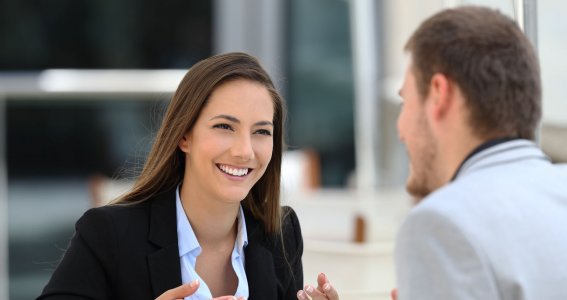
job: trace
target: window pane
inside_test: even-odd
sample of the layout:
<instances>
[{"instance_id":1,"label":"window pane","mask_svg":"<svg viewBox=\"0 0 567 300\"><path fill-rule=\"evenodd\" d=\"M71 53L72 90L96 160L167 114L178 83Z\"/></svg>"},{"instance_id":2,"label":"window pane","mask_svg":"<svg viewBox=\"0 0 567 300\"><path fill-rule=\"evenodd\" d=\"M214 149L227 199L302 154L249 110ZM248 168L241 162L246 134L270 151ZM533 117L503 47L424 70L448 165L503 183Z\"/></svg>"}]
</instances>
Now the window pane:
<instances>
[{"instance_id":1,"label":"window pane","mask_svg":"<svg viewBox=\"0 0 567 300\"><path fill-rule=\"evenodd\" d=\"M289 82L287 99L289 108L289 143L291 148L312 148L319 154L321 161L322 185L327 186L341 186L347 183L348 176L354 169L353 81L352 58L350 42L348 1L336 0L315 0L311 1L291 0L289 12Z\"/></svg>"},{"instance_id":2,"label":"window pane","mask_svg":"<svg viewBox=\"0 0 567 300\"><path fill-rule=\"evenodd\" d=\"M186 68L211 53L212 1L152 1L116 0L87 1L65 0L2 0L0 4L0 70L37 70L51 68Z\"/></svg>"}]
</instances>

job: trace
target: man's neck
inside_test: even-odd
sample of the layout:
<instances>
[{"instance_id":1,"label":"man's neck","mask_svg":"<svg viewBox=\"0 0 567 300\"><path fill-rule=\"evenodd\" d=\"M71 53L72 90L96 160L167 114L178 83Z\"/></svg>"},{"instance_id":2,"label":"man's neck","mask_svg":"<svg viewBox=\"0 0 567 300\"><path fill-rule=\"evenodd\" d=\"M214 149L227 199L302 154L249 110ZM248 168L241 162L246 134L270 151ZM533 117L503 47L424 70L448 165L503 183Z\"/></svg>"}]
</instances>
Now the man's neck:
<instances>
[{"instance_id":1,"label":"man's neck","mask_svg":"<svg viewBox=\"0 0 567 300\"><path fill-rule=\"evenodd\" d=\"M462 164L475 149L487 141L485 140L473 137L466 139L456 139L450 142L448 146L440 148L439 167L440 172L439 177L443 184L443 185L450 182Z\"/></svg>"},{"instance_id":2,"label":"man's neck","mask_svg":"<svg viewBox=\"0 0 567 300\"><path fill-rule=\"evenodd\" d=\"M467 161L478 153L482 152L482 151L502 143L517 139L519 139L515 137L499 137L501 138L496 138L487 140L483 142L472 150L469 153L462 161L459 165L459 166L455 171L452 176L451 181L455 180L458 175L460 170Z\"/></svg>"}]
</instances>

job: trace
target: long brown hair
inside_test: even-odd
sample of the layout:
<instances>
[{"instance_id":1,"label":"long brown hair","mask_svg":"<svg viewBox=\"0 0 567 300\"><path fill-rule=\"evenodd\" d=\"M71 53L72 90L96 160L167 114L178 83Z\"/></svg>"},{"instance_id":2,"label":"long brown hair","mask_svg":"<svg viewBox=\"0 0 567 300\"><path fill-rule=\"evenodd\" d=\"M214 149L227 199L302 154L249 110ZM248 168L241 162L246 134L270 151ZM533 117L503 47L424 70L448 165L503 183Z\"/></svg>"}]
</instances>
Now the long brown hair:
<instances>
[{"instance_id":1,"label":"long brown hair","mask_svg":"<svg viewBox=\"0 0 567 300\"><path fill-rule=\"evenodd\" d=\"M252 188L243 201L243 205L249 209L254 217L262 222L267 233L278 233L281 227L280 204L280 182L282 153L284 146L284 133L285 108L283 99L275 88L272 81L267 73L261 66L257 59L245 53L228 53L210 57L195 64L186 74L180 83L166 111L153 145L140 175L129 192L115 201L114 204L139 203L150 199L157 194L173 189L182 181L185 167L184 153L179 149L178 145L183 136L192 129L202 110L207 103L209 97L216 87L228 81L239 79L250 80L261 84L266 87L272 97L274 108L273 125L274 123L272 157L264 174Z\"/></svg>"}]
</instances>

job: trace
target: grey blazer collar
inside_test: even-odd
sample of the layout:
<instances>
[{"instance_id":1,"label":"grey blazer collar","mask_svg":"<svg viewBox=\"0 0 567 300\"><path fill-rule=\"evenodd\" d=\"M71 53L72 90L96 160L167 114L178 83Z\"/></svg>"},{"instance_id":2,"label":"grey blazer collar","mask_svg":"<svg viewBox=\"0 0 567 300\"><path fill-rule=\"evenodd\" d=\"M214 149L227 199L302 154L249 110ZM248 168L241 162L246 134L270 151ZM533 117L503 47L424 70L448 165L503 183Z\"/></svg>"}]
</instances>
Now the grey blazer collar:
<instances>
[{"instance_id":1,"label":"grey blazer collar","mask_svg":"<svg viewBox=\"0 0 567 300\"><path fill-rule=\"evenodd\" d=\"M516 139L496 145L479 152L467 160L461 167L456 176L458 178L472 172L482 169L498 165L507 164L520 161L531 160L540 160L550 162L549 157L545 155L533 141L522 139Z\"/></svg>"}]
</instances>

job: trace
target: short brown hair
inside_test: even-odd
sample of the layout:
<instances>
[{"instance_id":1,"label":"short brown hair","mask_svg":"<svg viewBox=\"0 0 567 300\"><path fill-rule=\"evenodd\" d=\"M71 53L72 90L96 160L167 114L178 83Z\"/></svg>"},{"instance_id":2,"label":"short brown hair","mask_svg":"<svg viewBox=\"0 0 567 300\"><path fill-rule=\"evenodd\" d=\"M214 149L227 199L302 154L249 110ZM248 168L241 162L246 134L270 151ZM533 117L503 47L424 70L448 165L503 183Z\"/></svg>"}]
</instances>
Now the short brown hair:
<instances>
[{"instance_id":1,"label":"short brown hair","mask_svg":"<svg viewBox=\"0 0 567 300\"><path fill-rule=\"evenodd\" d=\"M283 99L274 86L272 80L256 58L245 53L227 53L210 57L199 62L192 67L183 78L170 102L155 140L142 171L131 191L115 201L114 204L124 204L142 202L148 200L155 195L176 187L183 179L185 164L185 154L179 149L178 145L183 136L192 129L201 112L208 102L209 97L216 88L229 81L242 79L256 82L266 87L272 98L274 107L273 124L274 124L272 157L264 174L254 186L244 200L244 204L257 219L261 220L267 233L278 233L281 228L280 189L281 163L284 145L284 123L286 110Z\"/></svg>"},{"instance_id":2,"label":"short brown hair","mask_svg":"<svg viewBox=\"0 0 567 300\"><path fill-rule=\"evenodd\" d=\"M416 77L418 91L423 98L429 94L430 80L435 73L442 73L460 87L470 112L469 121L476 134L483 138L514 137L534 139L536 129L541 117L541 88L539 64L533 47L514 21L498 11L487 8L474 6L465 6L442 11L425 20L409 39L404 49L412 54L413 70Z\"/></svg>"}]
</instances>

